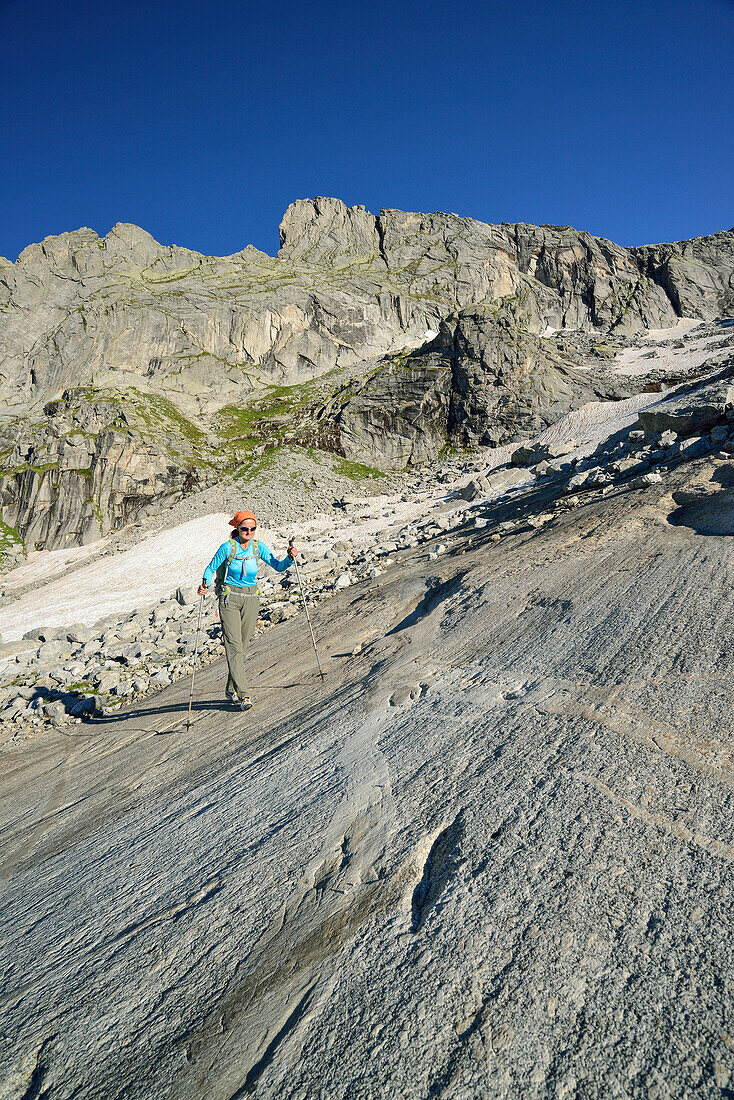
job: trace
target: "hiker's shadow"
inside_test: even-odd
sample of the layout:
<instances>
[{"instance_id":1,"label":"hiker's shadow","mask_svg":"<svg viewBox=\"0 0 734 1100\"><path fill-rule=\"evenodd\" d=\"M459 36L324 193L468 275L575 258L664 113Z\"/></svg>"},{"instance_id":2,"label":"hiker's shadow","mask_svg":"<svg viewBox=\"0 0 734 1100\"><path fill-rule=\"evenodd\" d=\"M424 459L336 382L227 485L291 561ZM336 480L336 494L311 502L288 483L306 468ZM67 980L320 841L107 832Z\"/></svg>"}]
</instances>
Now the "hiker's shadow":
<instances>
[{"instance_id":1,"label":"hiker's shadow","mask_svg":"<svg viewBox=\"0 0 734 1100\"><path fill-rule=\"evenodd\" d=\"M136 721L154 716L172 716L182 714L187 716L189 707L188 700L177 703L172 703L165 705L140 706L97 716L91 715L86 718L85 725L99 728L112 726L121 722ZM227 712L236 713L237 708L217 700L197 700L192 707L192 717L204 711L208 713L219 712Z\"/></svg>"},{"instance_id":2,"label":"hiker's shadow","mask_svg":"<svg viewBox=\"0 0 734 1100\"><path fill-rule=\"evenodd\" d=\"M85 727L108 728L121 722L138 721L152 717L188 716L189 704L187 699L176 703L143 705L144 703L132 708L127 708L108 714L84 716ZM197 719L203 714L220 713L234 715L243 713L238 706L216 699L195 699L192 705L192 721ZM279 690L289 690L303 686L303 679L278 685Z\"/></svg>"}]
</instances>

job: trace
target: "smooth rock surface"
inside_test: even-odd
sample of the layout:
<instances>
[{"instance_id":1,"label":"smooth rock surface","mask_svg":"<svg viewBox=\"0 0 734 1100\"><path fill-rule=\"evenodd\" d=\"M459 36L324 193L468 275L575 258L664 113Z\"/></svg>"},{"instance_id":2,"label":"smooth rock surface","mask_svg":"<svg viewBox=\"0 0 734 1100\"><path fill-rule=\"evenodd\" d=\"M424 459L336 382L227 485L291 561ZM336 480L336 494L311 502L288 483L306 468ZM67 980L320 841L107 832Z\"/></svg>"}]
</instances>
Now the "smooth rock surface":
<instances>
[{"instance_id":1,"label":"smooth rock surface","mask_svg":"<svg viewBox=\"0 0 734 1100\"><path fill-rule=\"evenodd\" d=\"M222 705L223 662L197 673L194 719L187 734L188 681L35 743L5 745L0 773L2 1016L0 1078L16 1096L224 1098L388 1097L717 1096L731 1086L734 1059L729 1027L734 956L734 801L731 537L701 527L707 502L678 505L673 494L711 485L732 506L723 463L703 456L669 470L664 492L588 497L537 531L527 520L551 513L557 492L549 482L491 507L487 528L443 535L449 550L434 562L409 549L379 576L336 595L312 616L327 676L322 683L301 622L285 623L254 641L251 653L253 711L243 715ZM489 540L505 524L515 525L498 543Z\"/></svg>"}]
</instances>

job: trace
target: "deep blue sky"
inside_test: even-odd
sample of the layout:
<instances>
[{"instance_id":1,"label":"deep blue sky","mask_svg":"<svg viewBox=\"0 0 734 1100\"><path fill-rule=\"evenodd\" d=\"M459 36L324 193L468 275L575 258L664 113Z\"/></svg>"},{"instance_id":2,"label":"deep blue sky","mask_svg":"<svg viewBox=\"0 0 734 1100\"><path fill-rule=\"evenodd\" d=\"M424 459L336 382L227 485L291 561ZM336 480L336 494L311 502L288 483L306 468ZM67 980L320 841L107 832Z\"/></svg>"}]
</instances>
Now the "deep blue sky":
<instances>
[{"instance_id":1,"label":"deep blue sky","mask_svg":"<svg viewBox=\"0 0 734 1100\"><path fill-rule=\"evenodd\" d=\"M138 223L160 240L215 254L231 254L249 243L274 254L282 212L296 198L330 194L369 207L451 211L483 220L569 224L629 245L684 238L734 226L734 0L542 0L538 2L319 2L250 3L227 0L0 0L2 188L0 192L0 254L14 260L26 243L87 224L103 235L117 220Z\"/></svg>"}]
</instances>

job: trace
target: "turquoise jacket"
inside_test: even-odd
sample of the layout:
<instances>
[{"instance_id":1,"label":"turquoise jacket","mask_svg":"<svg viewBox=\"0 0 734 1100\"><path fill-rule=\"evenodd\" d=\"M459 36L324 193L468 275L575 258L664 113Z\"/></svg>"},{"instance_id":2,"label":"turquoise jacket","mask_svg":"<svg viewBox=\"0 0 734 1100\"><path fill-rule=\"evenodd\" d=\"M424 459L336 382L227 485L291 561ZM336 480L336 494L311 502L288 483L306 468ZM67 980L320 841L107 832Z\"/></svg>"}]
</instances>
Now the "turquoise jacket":
<instances>
[{"instance_id":1,"label":"turquoise jacket","mask_svg":"<svg viewBox=\"0 0 734 1100\"><path fill-rule=\"evenodd\" d=\"M239 588L255 584L257 580L258 566L251 540L245 551L239 541L235 538L236 550L235 556L228 566L225 583L232 588ZM206 585L210 585L217 568L229 558L231 548L229 540L221 545L204 572L203 580ZM275 558L268 546L258 539L259 558L277 571L282 572L289 568L292 563L289 556L282 560Z\"/></svg>"}]
</instances>

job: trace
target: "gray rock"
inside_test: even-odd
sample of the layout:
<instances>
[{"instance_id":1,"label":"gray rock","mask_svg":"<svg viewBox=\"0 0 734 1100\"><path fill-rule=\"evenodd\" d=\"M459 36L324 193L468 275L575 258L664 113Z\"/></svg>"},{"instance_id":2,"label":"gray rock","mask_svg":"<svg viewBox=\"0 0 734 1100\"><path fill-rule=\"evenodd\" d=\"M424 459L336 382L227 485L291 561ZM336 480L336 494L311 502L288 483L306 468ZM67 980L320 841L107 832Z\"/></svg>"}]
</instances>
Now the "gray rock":
<instances>
[{"instance_id":1,"label":"gray rock","mask_svg":"<svg viewBox=\"0 0 734 1100\"><path fill-rule=\"evenodd\" d=\"M635 470L638 470L640 466L640 457L626 457L611 463L609 468L612 473L619 475L624 476Z\"/></svg>"},{"instance_id":2,"label":"gray rock","mask_svg":"<svg viewBox=\"0 0 734 1100\"><path fill-rule=\"evenodd\" d=\"M323 558L324 560L307 562L300 566L300 571L303 578L311 581L325 577L334 572L334 559Z\"/></svg>"},{"instance_id":3,"label":"gray rock","mask_svg":"<svg viewBox=\"0 0 734 1100\"><path fill-rule=\"evenodd\" d=\"M298 608L290 603L276 604L270 611L270 622L274 625L287 620L298 614Z\"/></svg>"},{"instance_id":4,"label":"gray rock","mask_svg":"<svg viewBox=\"0 0 734 1100\"><path fill-rule=\"evenodd\" d=\"M661 483L663 479L660 473L656 471L650 471L632 480L630 484L632 488L644 488Z\"/></svg>"},{"instance_id":5,"label":"gray rock","mask_svg":"<svg viewBox=\"0 0 734 1100\"><path fill-rule=\"evenodd\" d=\"M133 643L123 647L118 651L119 655L129 667L139 664L149 650L138 643Z\"/></svg>"},{"instance_id":6,"label":"gray rock","mask_svg":"<svg viewBox=\"0 0 734 1100\"><path fill-rule=\"evenodd\" d=\"M90 716L103 709L103 705L101 701L98 703L96 696L90 696L80 699L72 705L69 712L73 718L79 717Z\"/></svg>"},{"instance_id":7,"label":"gray rock","mask_svg":"<svg viewBox=\"0 0 734 1100\"><path fill-rule=\"evenodd\" d=\"M58 659L64 655L68 655L70 648L69 644L61 640L50 640L42 643L39 648L37 658L39 665L47 666L58 661Z\"/></svg>"},{"instance_id":8,"label":"gray rock","mask_svg":"<svg viewBox=\"0 0 734 1100\"><path fill-rule=\"evenodd\" d=\"M523 444L514 450L511 459L512 464L518 466L531 466L541 461L545 456L545 452L542 444Z\"/></svg>"},{"instance_id":9,"label":"gray rock","mask_svg":"<svg viewBox=\"0 0 734 1100\"><path fill-rule=\"evenodd\" d=\"M177 601L172 601L166 600L155 608L153 612L152 619L155 624L163 624L172 616L174 609L180 606Z\"/></svg>"},{"instance_id":10,"label":"gray rock","mask_svg":"<svg viewBox=\"0 0 734 1100\"><path fill-rule=\"evenodd\" d=\"M706 438L699 436L692 436L688 438L680 441L668 452L672 457L685 458L689 459L701 456L706 453L710 448L709 442Z\"/></svg>"},{"instance_id":11,"label":"gray rock","mask_svg":"<svg viewBox=\"0 0 734 1100\"><path fill-rule=\"evenodd\" d=\"M412 684L399 687L392 693L389 699L389 706L402 707L409 706L416 702L421 696L421 687L417 684Z\"/></svg>"},{"instance_id":12,"label":"gray rock","mask_svg":"<svg viewBox=\"0 0 734 1100\"><path fill-rule=\"evenodd\" d=\"M65 721L67 716L67 710L63 702L59 701L54 701L46 704L44 710L47 717L55 724Z\"/></svg>"},{"instance_id":13,"label":"gray rock","mask_svg":"<svg viewBox=\"0 0 734 1100\"><path fill-rule=\"evenodd\" d=\"M481 478L479 479L473 479L465 486L457 492L457 496L462 499L469 501L475 500L478 496L486 494L490 487L488 479Z\"/></svg>"},{"instance_id":14,"label":"gray rock","mask_svg":"<svg viewBox=\"0 0 734 1100\"><path fill-rule=\"evenodd\" d=\"M490 492L501 492L523 483L533 476L527 469L520 469L507 466L493 469L487 476Z\"/></svg>"},{"instance_id":15,"label":"gray rock","mask_svg":"<svg viewBox=\"0 0 734 1100\"><path fill-rule=\"evenodd\" d=\"M582 471L569 478L566 488L566 492L572 492L586 485L589 481L589 471Z\"/></svg>"},{"instance_id":16,"label":"gray rock","mask_svg":"<svg viewBox=\"0 0 734 1100\"><path fill-rule=\"evenodd\" d=\"M734 399L734 366L729 366L712 378L700 383L694 383L683 387L656 405L639 413L638 422L645 430L662 432L668 430L683 435L707 431L725 419L726 404Z\"/></svg>"},{"instance_id":17,"label":"gray rock","mask_svg":"<svg viewBox=\"0 0 734 1100\"><path fill-rule=\"evenodd\" d=\"M59 667L50 670L47 674L48 678L55 683L60 684L72 683L75 679L74 675L63 668Z\"/></svg>"},{"instance_id":18,"label":"gray rock","mask_svg":"<svg viewBox=\"0 0 734 1100\"><path fill-rule=\"evenodd\" d=\"M3 722L10 722L26 714L28 709L27 704L20 700L14 699L7 706L3 708L2 715Z\"/></svg>"},{"instance_id":19,"label":"gray rock","mask_svg":"<svg viewBox=\"0 0 734 1100\"><path fill-rule=\"evenodd\" d=\"M107 693L119 685L121 677L120 671L116 669L109 669L99 673L92 679L99 692L103 693Z\"/></svg>"},{"instance_id":20,"label":"gray rock","mask_svg":"<svg viewBox=\"0 0 734 1100\"><path fill-rule=\"evenodd\" d=\"M159 669L150 676L149 685L153 688L159 689L169 684L171 680L169 673L164 669Z\"/></svg>"},{"instance_id":21,"label":"gray rock","mask_svg":"<svg viewBox=\"0 0 734 1100\"><path fill-rule=\"evenodd\" d=\"M17 660L25 660L29 657L34 656L38 648L38 644L37 640L28 639L24 640L9 641L0 643L0 657L13 657Z\"/></svg>"},{"instance_id":22,"label":"gray rock","mask_svg":"<svg viewBox=\"0 0 734 1100\"><path fill-rule=\"evenodd\" d=\"M199 598L197 594L197 586L189 585L191 586L181 586L176 591L175 597L177 602L184 607L190 606L199 602Z\"/></svg>"},{"instance_id":23,"label":"gray rock","mask_svg":"<svg viewBox=\"0 0 734 1100\"><path fill-rule=\"evenodd\" d=\"M641 270L663 288L677 314L685 317L713 318L731 315L734 304L730 272L734 269L734 232L728 231L673 244L654 245L628 249L628 253L639 263Z\"/></svg>"},{"instance_id":24,"label":"gray rock","mask_svg":"<svg viewBox=\"0 0 734 1100\"><path fill-rule=\"evenodd\" d=\"M541 514L530 516L527 521L529 526L534 529L538 529L546 525L555 518L553 513L541 513Z\"/></svg>"},{"instance_id":25,"label":"gray rock","mask_svg":"<svg viewBox=\"0 0 734 1100\"><path fill-rule=\"evenodd\" d=\"M623 396L631 392L622 377L609 381L588 370L578 370L579 362L558 354L554 344L537 335L534 318L538 290L525 288L516 298L472 307L441 324L438 337L414 353L388 358L360 384L348 386L319 411L318 418L332 422L340 450L347 456L388 470L431 461L448 442L461 446L490 445L511 441L520 435L547 427L573 408L590 401ZM512 461L536 461L534 446L524 459L524 450L517 452ZM537 460L553 451L542 447Z\"/></svg>"}]
</instances>

